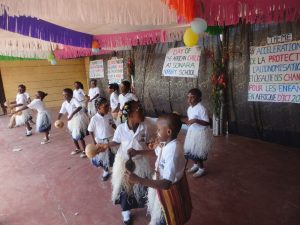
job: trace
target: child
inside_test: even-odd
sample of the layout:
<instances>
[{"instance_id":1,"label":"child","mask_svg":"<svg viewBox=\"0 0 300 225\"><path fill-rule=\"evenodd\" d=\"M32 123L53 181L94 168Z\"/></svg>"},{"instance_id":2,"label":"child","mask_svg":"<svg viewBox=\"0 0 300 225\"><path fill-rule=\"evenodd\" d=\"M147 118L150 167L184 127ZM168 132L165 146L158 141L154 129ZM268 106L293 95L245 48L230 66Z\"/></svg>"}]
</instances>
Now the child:
<instances>
[{"instance_id":1,"label":"child","mask_svg":"<svg viewBox=\"0 0 300 225\"><path fill-rule=\"evenodd\" d=\"M74 82L74 84L73 97L81 104L84 109L85 107L85 94L83 90L84 88L82 83L78 81Z\"/></svg>"},{"instance_id":2,"label":"child","mask_svg":"<svg viewBox=\"0 0 300 225\"><path fill-rule=\"evenodd\" d=\"M99 98L95 100L95 105L97 112L91 119L88 128L88 130L92 137L95 144L107 143L112 140L114 133L114 129L116 129L116 126L113 120L112 116L109 112L109 102L104 98ZM102 180L107 181L110 175L109 171L109 167L112 167L114 162L114 155L109 147L107 150L98 154L91 160L94 166L99 167L103 167L103 171Z\"/></svg>"},{"instance_id":3,"label":"child","mask_svg":"<svg viewBox=\"0 0 300 225\"><path fill-rule=\"evenodd\" d=\"M100 90L97 86L97 81L95 79L91 79L90 83L91 87L89 90L88 97L89 97L88 106L88 113L90 117L91 117L96 114L97 110L96 112L95 103L95 99L99 97L100 95Z\"/></svg>"},{"instance_id":4,"label":"child","mask_svg":"<svg viewBox=\"0 0 300 225\"><path fill-rule=\"evenodd\" d=\"M133 101L138 101L138 99L134 94L130 93L131 87L131 85L129 81L125 80L121 82L120 91L121 89L121 94L119 96L120 109L122 110L126 102Z\"/></svg>"},{"instance_id":5,"label":"child","mask_svg":"<svg viewBox=\"0 0 300 225\"><path fill-rule=\"evenodd\" d=\"M186 221L182 220L183 216L181 215L174 215L174 211L172 209L177 209L177 213L183 213L187 209L191 210L191 203L189 195L189 189L184 176L185 167L186 161L184 157L183 145L178 141L176 139L182 124L178 115L171 113L160 116L157 122L157 133L159 145L154 150L147 150L137 151L132 149L128 152L130 156L141 155L156 155L157 159L155 165L156 169L155 172L154 179L142 178L126 170L126 177L130 182L140 184L149 187L148 194L148 211L151 216L150 225L169 224L180 225L185 223ZM188 204L180 204L179 200L183 198L184 193L188 195ZM165 205L166 201L163 197L162 192L168 192L169 196L171 196L168 203L170 205ZM183 189L176 189L179 183L183 185ZM170 222L171 217L176 219ZM179 208L184 206L184 210ZM163 216L163 212L165 213L165 217ZM173 189L175 189L175 194Z\"/></svg>"},{"instance_id":6,"label":"child","mask_svg":"<svg viewBox=\"0 0 300 225\"><path fill-rule=\"evenodd\" d=\"M120 109L119 98L119 85L116 83L112 83L111 85L110 83L108 89L109 87L110 100L111 112L114 119L115 120L117 119L119 110Z\"/></svg>"},{"instance_id":7,"label":"child","mask_svg":"<svg viewBox=\"0 0 300 225\"><path fill-rule=\"evenodd\" d=\"M63 96L65 100L62 105L58 116L59 121L62 116L62 115L67 113L68 115L68 129L72 137L74 143L76 147L76 150L72 151L71 154L72 156L81 152L80 147L78 142L81 142L82 148L85 149L86 145L85 144L84 137L88 134L87 127L88 129L89 120L88 116L83 112L81 111L82 107L78 101L74 98L73 97L73 92L71 89L67 88L63 90ZM80 156L81 158L85 158L86 156L84 151L85 150L83 150Z\"/></svg>"},{"instance_id":8,"label":"child","mask_svg":"<svg viewBox=\"0 0 300 225\"><path fill-rule=\"evenodd\" d=\"M15 124L16 128L18 126L25 125L26 127L26 136L31 136L32 134L32 128L29 123L29 122L32 118L30 114L30 110L29 109L25 109L27 110L24 110L15 116ZM25 85L21 84L18 87L18 93L16 97L16 101L11 103L14 104L10 107L12 108L16 108L16 110L22 109L21 108L22 106L26 106L27 105L29 100L30 100L29 95L25 93L26 89Z\"/></svg>"},{"instance_id":9,"label":"child","mask_svg":"<svg viewBox=\"0 0 300 225\"><path fill-rule=\"evenodd\" d=\"M187 111L188 117L183 119L183 122L189 125L189 126L185 140L184 146L185 154L186 158L194 161L194 165L190 168L188 172L193 173L193 177L199 177L203 175L205 171L203 163L208 158L208 152L211 147L212 135L208 127L210 123L209 122L209 118L206 110L201 103L202 93L198 88L194 88L189 91L187 96L188 98L189 107Z\"/></svg>"},{"instance_id":10,"label":"child","mask_svg":"<svg viewBox=\"0 0 300 225\"><path fill-rule=\"evenodd\" d=\"M148 127L144 123L144 117L140 103L133 101L129 101L124 106L125 113L128 119L125 123L119 125L116 130L112 142L98 146L102 149L109 147L120 145L115 158L112 175L112 199L115 204L121 204L123 220L124 224L131 224L130 210L136 208L144 207L145 201L146 188L140 185L133 185L133 187L128 186L124 181L125 163L129 158L128 154L128 150L132 148L140 150L147 148L147 143L151 134L148 133ZM150 178L151 174L150 166L147 158L142 156L138 156L131 159L135 162L135 173L144 178Z\"/></svg>"},{"instance_id":11,"label":"child","mask_svg":"<svg viewBox=\"0 0 300 225\"><path fill-rule=\"evenodd\" d=\"M37 132L44 133L45 133L45 137L41 144L46 144L50 143L49 134L50 129L51 131L51 118L49 113L46 109L45 104L43 101L43 100L48 94L42 91L37 91L35 98L36 96L36 98L27 105L22 106L22 107L15 112L16 113L20 112L29 108L29 109L33 109L37 110L38 114L37 113L36 128Z\"/></svg>"}]
</instances>

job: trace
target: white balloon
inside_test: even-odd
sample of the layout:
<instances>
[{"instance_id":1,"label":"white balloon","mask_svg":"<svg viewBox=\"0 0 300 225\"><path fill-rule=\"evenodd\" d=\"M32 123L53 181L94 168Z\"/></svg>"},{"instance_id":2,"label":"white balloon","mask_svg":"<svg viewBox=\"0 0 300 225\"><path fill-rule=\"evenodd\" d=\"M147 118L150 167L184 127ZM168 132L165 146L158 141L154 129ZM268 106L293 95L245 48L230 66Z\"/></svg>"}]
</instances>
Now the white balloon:
<instances>
[{"instance_id":1,"label":"white balloon","mask_svg":"<svg viewBox=\"0 0 300 225\"><path fill-rule=\"evenodd\" d=\"M92 53L94 54L98 54L100 51L100 49L98 48L92 48Z\"/></svg>"},{"instance_id":2,"label":"white balloon","mask_svg":"<svg viewBox=\"0 0 300 225\"><path fill-rule=\"evenodd\" d=\"M191 23L191 27L193 31L194 32L198 34L200 34L204 32L205 32L205 31L207 28L207 23L204 19L200 18L195 18Z\"/></svg>"}]
</instances>

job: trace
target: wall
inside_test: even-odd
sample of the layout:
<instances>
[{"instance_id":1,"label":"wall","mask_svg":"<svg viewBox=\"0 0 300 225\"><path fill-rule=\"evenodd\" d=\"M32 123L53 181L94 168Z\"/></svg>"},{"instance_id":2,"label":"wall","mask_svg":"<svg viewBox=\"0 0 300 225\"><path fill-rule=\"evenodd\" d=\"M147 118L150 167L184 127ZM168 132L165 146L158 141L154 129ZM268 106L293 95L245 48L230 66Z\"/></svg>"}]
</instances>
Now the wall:
<instances>
[{"instance_id":1,"label":"wall","mask_svg":"<svg viewBox=\"0 0 300 225\"><path fill-rule=\"evenodd\" d=\"M0 61L0 66L6 100L14 100L17 92L17 87L20 83L26 85L27 91L33 100L35 94L39 90L47 92L49 95L44 99L48 107L57 107L61 105L62 101L62 90L65 88L73 88L74 81L81 81L84 85L87 91L87 83L84 59L74 59L70 60L59 60L56 65L52 65L46 60L15 61Z\"/></svg>"}]
</instances>

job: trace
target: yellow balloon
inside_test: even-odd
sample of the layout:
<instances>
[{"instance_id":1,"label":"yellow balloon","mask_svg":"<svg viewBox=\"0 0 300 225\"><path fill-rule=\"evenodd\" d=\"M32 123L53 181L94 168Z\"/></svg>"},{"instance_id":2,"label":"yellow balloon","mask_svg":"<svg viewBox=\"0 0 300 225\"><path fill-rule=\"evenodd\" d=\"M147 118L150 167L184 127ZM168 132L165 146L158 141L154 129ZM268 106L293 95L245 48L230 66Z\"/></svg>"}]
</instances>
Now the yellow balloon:
<instances>
[{"instance_id":1,"label":"yellow balloon","mask_svg":"<svg viewBox=\"0 0 300 225\"><path fill-rule=\"evenodd\" d=\"M199 37L199 35L194 32L193 32L191 28L188 28L185 32L183 38L184 43L187 47L191 47L197 45Z\"/></svg>"}]
</instances>

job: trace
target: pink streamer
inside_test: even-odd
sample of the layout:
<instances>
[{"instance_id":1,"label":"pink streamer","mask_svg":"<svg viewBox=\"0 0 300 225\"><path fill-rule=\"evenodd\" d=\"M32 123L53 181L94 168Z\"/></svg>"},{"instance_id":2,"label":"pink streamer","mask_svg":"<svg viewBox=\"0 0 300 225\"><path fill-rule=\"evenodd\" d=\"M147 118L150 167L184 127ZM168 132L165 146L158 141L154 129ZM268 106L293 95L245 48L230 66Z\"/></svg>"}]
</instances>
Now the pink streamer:
<instances>
[{"instance_id":1,"label":"pink streamer","mask_svg":"<svg viewBox=\"0 0 300 225\"><path fill-rule=\"evenodd\" d=\"M294 21L300 19L300 7L299 0L243 0L239 1L233 0L212 0L210 1L204 1L204 11L200 10L197 10L197 16L204 18L207 22L209 26L218 25L233 25L238 24L240 20L245 20L246 23L255 24L278 22L289 22ZM197 8L201 7L198 3ZM201 4L201 0L197 2Z\"/></svg>"},{"instance_id":2,"label":"pink streamer","mask_svg":"<svg viewBox=\"0 0 300 225\"><path fill-rule=\"evenodd\" d=\"M84 48L68 46L64 46L63 49L59 49L54 51L55 58L58 59L66 59L84 57L96 55L101 55L113 53L112 52L111 50L100 50L97 54L93 54L91 48Z\"/></svg>"}]
</instances>

